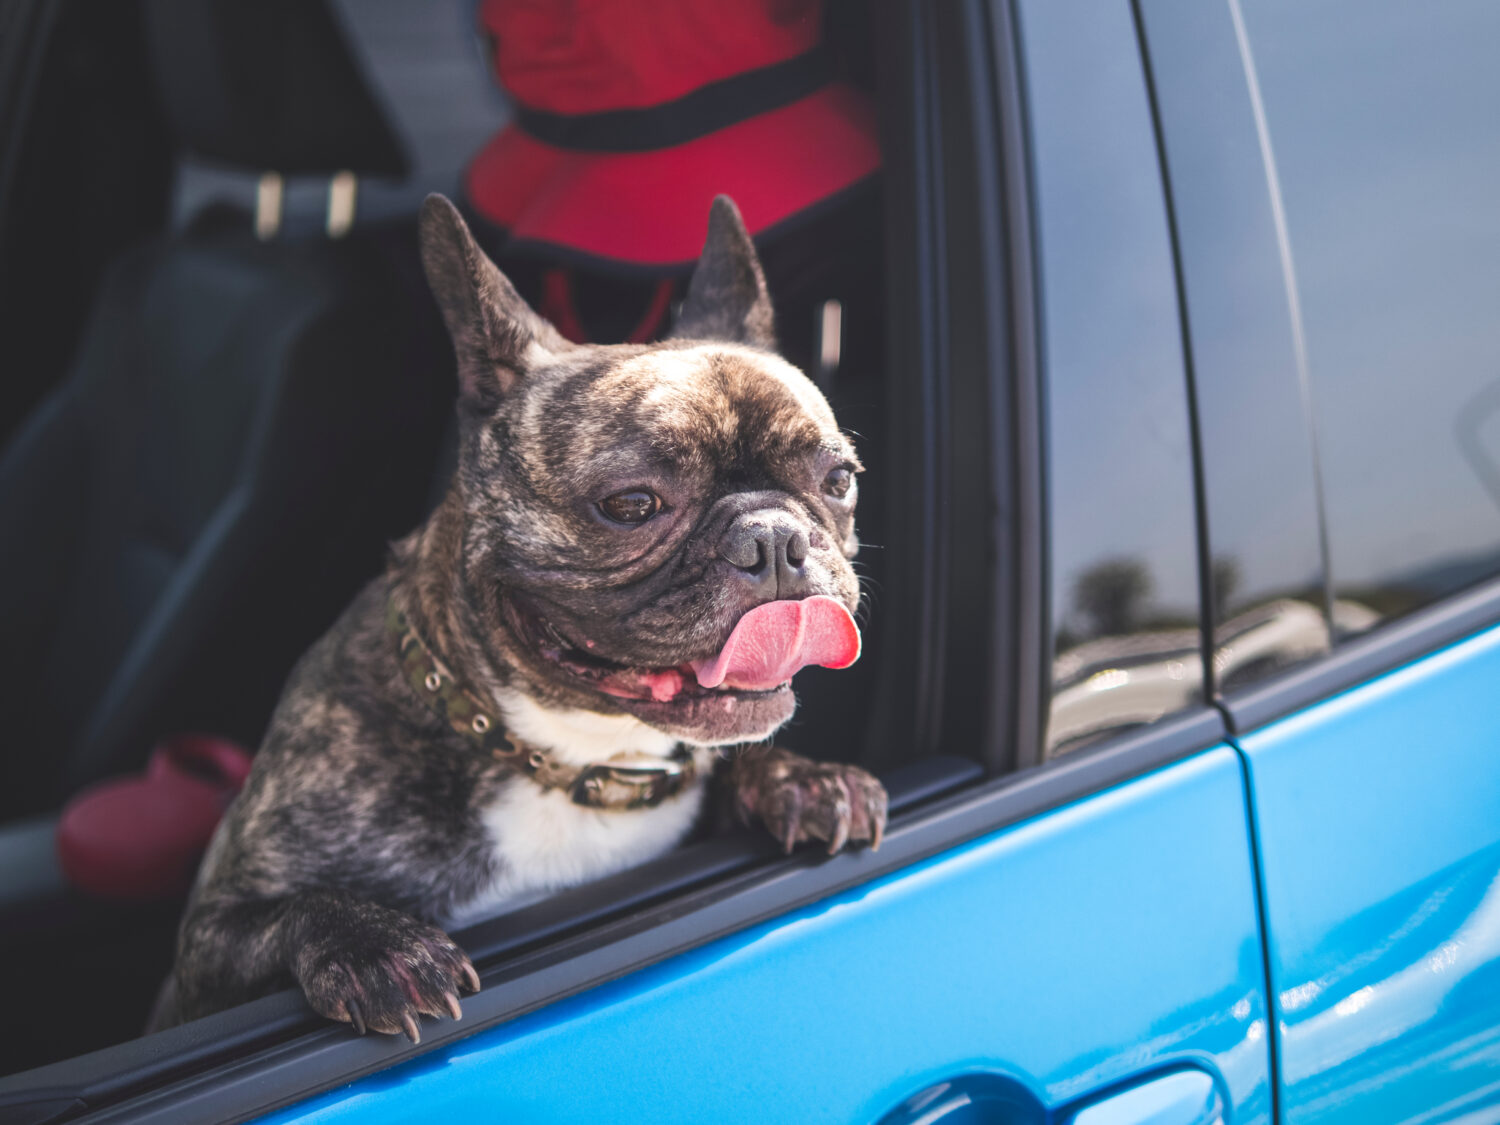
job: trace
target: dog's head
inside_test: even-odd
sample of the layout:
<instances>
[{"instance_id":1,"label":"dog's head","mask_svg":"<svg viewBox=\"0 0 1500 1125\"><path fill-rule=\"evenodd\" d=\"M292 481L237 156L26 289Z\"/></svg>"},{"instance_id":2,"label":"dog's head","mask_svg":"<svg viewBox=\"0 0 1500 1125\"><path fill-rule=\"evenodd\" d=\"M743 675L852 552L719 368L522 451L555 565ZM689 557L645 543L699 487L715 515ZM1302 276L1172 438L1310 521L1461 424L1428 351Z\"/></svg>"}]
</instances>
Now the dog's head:
<instances>
[{"instance_id":1,"label":"dog's head","mask_svg":"<svg viewBox=\"0 0 1500 1125\"><path fill-rule=\"evenodd\" d=\"M822 395L804 375L775 354L771 305L753 246L733 202L721 196L712 206L707 240L672 339L655 345L574 346L528 307L476 243L449 201L433 195L421 215L422 262L455 344L460 380L460 454L452 499L463 506L462 581L465 599L486 644L524 679L533 696L551 705L630 714L674 736L707 745L765 738L791 716L795 701L785 677L804 663L847 663L858 650L851 618L860 594L853 569L857 458Z\"/></svg>"}]
</instances>

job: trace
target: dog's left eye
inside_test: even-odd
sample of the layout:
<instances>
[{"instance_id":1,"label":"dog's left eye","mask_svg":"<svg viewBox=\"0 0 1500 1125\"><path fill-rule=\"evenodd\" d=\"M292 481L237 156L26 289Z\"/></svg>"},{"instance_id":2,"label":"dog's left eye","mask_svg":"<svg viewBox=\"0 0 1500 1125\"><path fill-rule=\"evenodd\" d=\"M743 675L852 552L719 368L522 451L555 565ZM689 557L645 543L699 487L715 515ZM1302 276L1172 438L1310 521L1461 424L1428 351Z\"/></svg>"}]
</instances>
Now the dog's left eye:
<instances>
[{"instance_id":1,"label":"dog's left eye","mask_svg":"<svg viewBox=\"0 0 1500 1125\"><path fill-rule=\"evenodd\" d=\"M825 493L835 498L842 498L846 497L853 483L853 472L846 466L839 466L830 471L825 478L823 484L823 489Z\"/></svg>"},{"instance_id":2,"label":"dog's left eye","mask_svg":"<svg viewBox=\"0 0 1500 1125\"><path fill-rule=\"evenodd\" d=\"M645 490L632 490L611 495L600 502L599 507L602 513L609 519L615 522L628 525L641 524L656 514L662 508L662 501L656 494Z\"/></svg>"}]
</instances>

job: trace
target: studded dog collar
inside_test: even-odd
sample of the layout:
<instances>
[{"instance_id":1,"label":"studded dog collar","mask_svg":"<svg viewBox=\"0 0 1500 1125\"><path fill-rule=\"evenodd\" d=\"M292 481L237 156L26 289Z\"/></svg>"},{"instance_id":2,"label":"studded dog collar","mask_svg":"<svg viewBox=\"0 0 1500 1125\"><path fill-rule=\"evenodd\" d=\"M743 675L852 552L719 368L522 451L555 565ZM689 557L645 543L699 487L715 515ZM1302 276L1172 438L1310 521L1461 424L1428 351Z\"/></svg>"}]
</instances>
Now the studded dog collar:
<instances>
[{"instance_id":1,"label":"studded dog collar","mask_svg":"<svg viewBox=\"0 0 1500 1125\"><path fill-rule=\"evenodd\" d=\"M404 678L429 709L443 718L453 730L483 754L519 769L542 787L567 791L576 804L598 809L625 810L653 807L684 789L697 774L691 756L681 746L672 759L609 760L576 767L557 762L549 751L506 734L496 711L463 684L436 656L392 598L388 598L387 629L394 641Z\"/></svg>"}]
</instances>

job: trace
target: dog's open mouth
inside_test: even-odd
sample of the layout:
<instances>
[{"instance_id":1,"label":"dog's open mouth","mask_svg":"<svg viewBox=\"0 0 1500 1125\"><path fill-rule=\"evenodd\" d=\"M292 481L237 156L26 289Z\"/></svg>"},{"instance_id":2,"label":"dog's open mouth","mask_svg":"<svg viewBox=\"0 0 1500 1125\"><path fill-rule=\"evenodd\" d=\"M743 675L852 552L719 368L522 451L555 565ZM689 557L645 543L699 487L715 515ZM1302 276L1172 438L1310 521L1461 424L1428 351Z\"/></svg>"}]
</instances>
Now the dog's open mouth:
<instances>
[{"instance_id":1,"label":"dog's open mouth","mask_svg":"<svg viewBox=\"0 0 1500 1125\"><path fill-rule=\"evenodd\" d=\"M659 704L685 703L711 696L773 693L784 689L796 671L811 664L841 669L854 663L860 652L860 634L848 610L834 598L818 595L806 599L768 602L742 615L718 654L664 667L638 667L606 659L591 651L588 642L574 643L539 613L511 603L520 630L539 655L570 675L585 680L597 690L624 700L648 701Z\"/></svg>"}]
</instances>

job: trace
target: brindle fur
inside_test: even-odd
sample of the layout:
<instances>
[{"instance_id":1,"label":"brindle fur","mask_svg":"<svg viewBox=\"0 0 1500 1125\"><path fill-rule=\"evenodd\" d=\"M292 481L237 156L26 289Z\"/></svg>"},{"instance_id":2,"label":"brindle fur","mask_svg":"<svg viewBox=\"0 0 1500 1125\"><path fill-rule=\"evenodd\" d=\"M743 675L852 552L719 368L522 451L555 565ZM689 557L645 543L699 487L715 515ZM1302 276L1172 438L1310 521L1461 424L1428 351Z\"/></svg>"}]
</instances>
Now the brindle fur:
<instances>
[{"instance_id":1,"label":"brindle fur","mask_svg":"<svg viewBox=\"0 0 1500 1125\"><path fill-rule=\"evenodd\" d=\"M294 668L245 788L230 808L205 858L181 927L177 961L152 1021L161 1028L297 983L320 1014L365 1028L417 1037L417 1015L458 1015L458 993L479 987L471 963L438 927L493 884L505 863L482 819L503 793L535 783L482 756L423 703L403 677L384 619L392 596L430 646L478 693L501 700L519 693L552 712L628 713L695 747L763 741L791 715L790 692L682 705L615 699L566 674L539 654L516 625L521 603L600 656L638 667L671 666L718 651L741 614L767 597L736 582L715 549L730 522L748 511L796 521L809 540L805 587L778 596L832 595L855 609L853 502L827 497L820 487L829 466L855 459L813 384L774 355L770 304L751 243L731 202L715 201L707 243L674 339L652 346L573 346L533 312L476 245L452 204L432 196L421 214L424 266L454 341L460 379L460 453L453 485L426 524L394 547L386 574L369 585ZM735 757L727 772L740 815L760 818L787 847L808 839L878 843L885 816L885 792L855 767L820 764L763 746ZM594 508L602 496L642 485L661 493L671 510L639 529L611 525ZM602 815L648 818L650 809Z\"/></svg>"}]
</instances>

